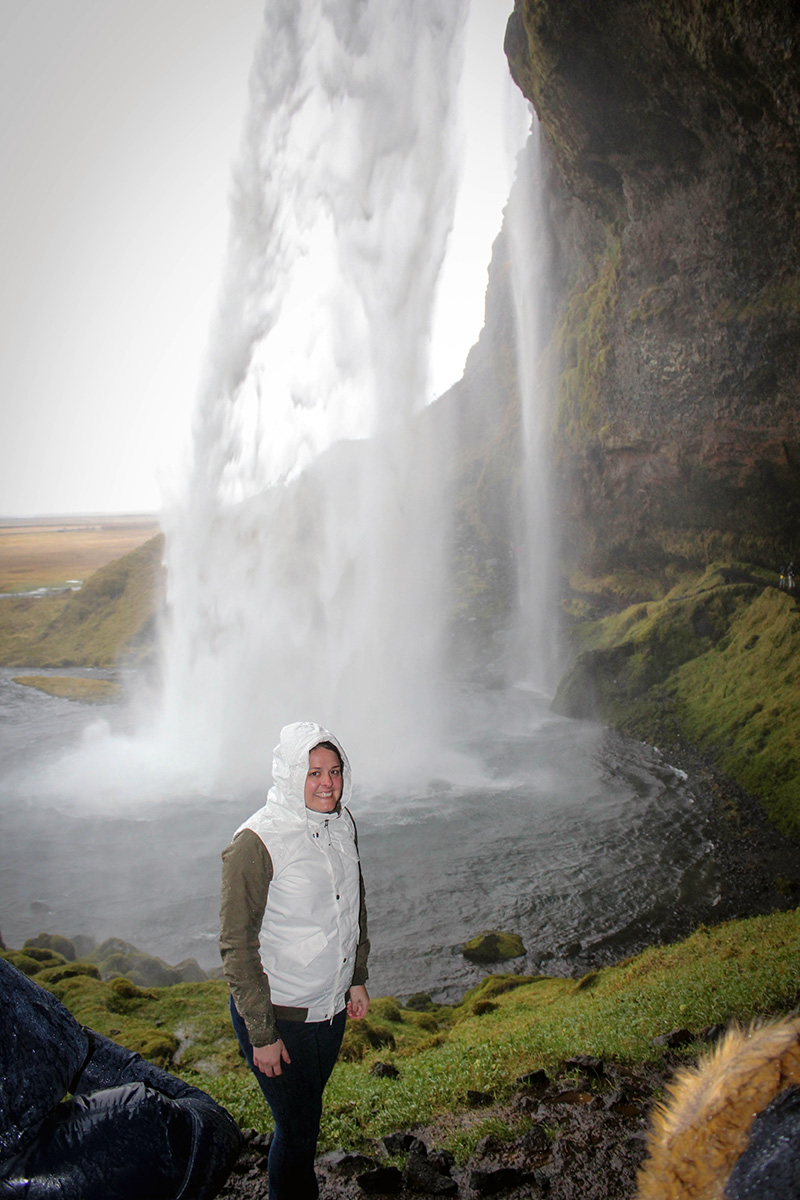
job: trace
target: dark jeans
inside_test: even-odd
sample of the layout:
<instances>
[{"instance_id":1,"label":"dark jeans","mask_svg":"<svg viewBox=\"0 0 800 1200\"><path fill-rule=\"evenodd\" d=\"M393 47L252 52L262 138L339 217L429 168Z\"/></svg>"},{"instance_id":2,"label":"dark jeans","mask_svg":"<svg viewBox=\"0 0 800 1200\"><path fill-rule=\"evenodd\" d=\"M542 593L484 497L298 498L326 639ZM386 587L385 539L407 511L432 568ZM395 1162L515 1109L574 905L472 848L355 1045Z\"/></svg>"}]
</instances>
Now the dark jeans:
<instances>
[{"instance_id":1,"label":"dark jeans","mask_svg":"<svg viewBox=\"0 0 800 1200\"><path fill-rule=\"evenodd\" d=\"M290 1064L282 1063L282 1075L270 1078L253 1066L253 1052L245 1024L231 998L231 1014L234 1030L245 1057L259 1084L273 1115L275 1128L268 1158L269 1200L318 1200L319 1191L314 1169L314 1162L322 1112L322 1094L337 1058L345 1029L346 1015L344 1010L330 1022L278 1021L278 1031L291 1060Z\"/></svg>"}]
</instances>

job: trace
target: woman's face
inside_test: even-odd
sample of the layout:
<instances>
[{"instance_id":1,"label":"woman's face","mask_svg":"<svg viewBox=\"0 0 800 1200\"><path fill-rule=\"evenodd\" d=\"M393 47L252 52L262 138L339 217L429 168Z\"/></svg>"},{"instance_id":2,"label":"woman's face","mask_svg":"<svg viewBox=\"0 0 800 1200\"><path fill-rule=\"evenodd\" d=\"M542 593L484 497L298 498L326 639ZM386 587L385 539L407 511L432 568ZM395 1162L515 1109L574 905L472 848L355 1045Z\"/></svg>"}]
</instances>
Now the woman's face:
<instances>
[{"instance_id":1,"label":"woman's face","mask_svg":"<svg viewBox=\"0 0 800 1200\"><path fill-rule=\"evenodd\" d=\"M327 813L335 811L341 796L343 786L342 771L338 757L333 751L323 747L316 747L309 752L309 769L306 779L304 792L305 806L316 812Z\"/></svg>"}]
</instances>

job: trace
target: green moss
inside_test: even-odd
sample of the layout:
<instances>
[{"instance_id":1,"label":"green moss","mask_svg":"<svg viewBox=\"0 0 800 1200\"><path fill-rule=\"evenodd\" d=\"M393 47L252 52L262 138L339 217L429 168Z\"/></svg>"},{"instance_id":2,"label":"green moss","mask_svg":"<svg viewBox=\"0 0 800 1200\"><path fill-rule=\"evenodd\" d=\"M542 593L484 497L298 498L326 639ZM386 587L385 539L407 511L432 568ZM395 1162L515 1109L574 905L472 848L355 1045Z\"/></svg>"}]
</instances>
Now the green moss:
<instances>
[{"instance_id":1,"label":"green moss","mask_svg":"<svg viewBox=\"0 0 800 1200\"><path fill-rule=\"evenodd\" d=\"M684 577L660 600L639 604L602 619L583 623L571 633L575 659L559 685L554 707L573 716L598 717L634 736L664 744L680 740L702 750L725 772L762 801L774 823L786 833L800 834L800 615L794 598L773 586L764 586L765 572L739 564L732 567L713 565L691 581Z\"/></svg>"},{"instance_id":2,"label":"green moss","mask_svg":"<svg viewBox=\"0 0 800 1200\"><path fill-rule=\"evenodd\" d=\"M484 978L480 983L466 992L460 1007L471 1007L474 1002L480 999L489 999L506 993L519 987L540 981L547 977L506 974L494 974Z\"/></svg>"},{"instance_id":3,"label":"green moss","mask_svg":"<svg viewBox=\"0 0 800 1200\"><path fill-rule=\"evenodd\" d=\"M501 931L484 931L467 942L463 947L463 956L473 962L482 963L493 963L524 956L526 952L521 938L518 934Z\"/></svg>"},{"instance_id":4,"label":"green moss","mask_svg":"<svg viewBox=\"0 0 800 1200\"><path fill-rule=\"evenodd\" d=\"M652 286L641 293L637 305L633 306L629 312L628 317L628 325L634 325L638 323L647 324L659 318L673 306L674 300L673 295L661 287Z\"/></svg>"},{"instance_id":5,"label":"green moss","mask_svg":"<svg viewBox=\"0 0 800 1200\"><path fill-rule=\"evenodd\" d=\"M390 1023L401 1023L403 1018L399 1002L393 997L381 997L372 1001L370 1007L370 1016Z\"/></svg>"},{"instance_id":6,"label":"green moss","mask_svg":"<svg viewBox=\"0 0 800 1200\"><path fill-rule=\"evenodd\" d=\"M387 1028L386 1023L381 1021L374 1021L368 1017L356 1022L349 1022L346 1028L341 1051L342 1060L352 1062L362 1060L370 1050L381 1048L388 1048L393 1049L395 1045L395 1038L391 1029Z\"/></svg>"},{"instance_id":7,"label":"green moss","mask_svg":"<svg viewBox=\"0 0 800 1200\"><path fill-rule=\"evenodd\" d=\"M661 1058L663 1051L653 1046L653 1038L677 1026L699 1031L703 1026L793 1010L800 992L800 911L790 911L698 930L682 943L652 949L580 980L492 975L468 993L457 1007L434 1006L434 1012L421 1013L401 1007L394 998L375 999L376 1025L349 1021L347 1037L362 1039L361 1053L337 1064L327 1092L320 1149L363 1148L393 1130L412 1128L467 1107L467 1090L484 1091L504 1101L515 1092L519 1075L539 1069L555 1070L563 1060L582 1053L629 1062ZM80 1021L172 1070L224 1103L243 1127L269 1128L271 1121L256 1082L242 1060L229 1022L227 985L219 981L142 990L121 979L109 982L78 975L48 985ZM388 1055L399 1068L399 1078L388 1080L370 1075L374 1064ZM459 1132L449 1144L459 1156L475 1145ZM379 1019L394 1040L374 1039ZM419 1019L440 1024L436 1034L417 1025Z\"/></svg>"},{"instance_id":8,"label":"green moss","mask_svg":"<svg viewBox=\"0 0 800 1200\"><path fill-rule=\"evenodd\" d=\"M45 966L36 974L36 981L43 986L50 987L65 980L81 976L87 977L98 980L100 979L100 972L94 964L79 960L68 962L61 966Z\"/></svg>"},{"instance_id":9,"label":"green moss","mask_svg":"<svg viewBox=\"0 0 800 1200\"><path fill-rule=\"evenodd\" d=\"M84 703L109 703L119 698L121 692L120 685L110 680L68 676L15 676L12 682L25 686L32 687L47 694Z\"/></svg>"},{"instance_id":10,"label":"green moss","mask_svg":"<svg viewBox=\"0 0 800 1200\"><path fill-rule=\"evenodd\" d=\"M149 955L121 939L112 938L105 941L87 958L98 964L104 979L115 975L124 976L134 984L143 987L166 987L183 982L200 981L204 974L192 959L176 967L155 956ZM184 973L189 970L189 977Z\"/></svg>"},{"instance_id":11,"label":"green moss","mask_svg":"<svg viewBox=\"0 0 800 1200\"><path fill-rule=\"evenodd\" d=\"M596 277L589 285L575 290L568 301L564 315L554 336L554 351L560 364L556 409L556 426L560 437L573 447L585 444L592 437L599 436L602 410L600 402L602 384L605 377L611 352L611 322L617 298L620 263L620 244L618 238L610 236L606 252L598 267Z\"/></svg>"},{"instance_id":12,"label":"green moss","mask_svg":"<svg viewBox=\"0 0 800 1200\"><path fill-rule=\"evenodd\" d=\"M162 1066L175 1070L177 1053L180 1049L180 1067L191 1072L199 1062L212 1074L233 1068L239 1061L238 1046L232 1033L228 1008L229 992L226 984L217 981L143 990L124 978L103 981L84 974L47 981L47 985L82 1023Z\"/></svg>"},{"instance_id":13,"label":"green moss","mask_svg":"<svg viewBox=\"0 0 800 1200\"><path fill-rule=\"evenodd\" d=\"M431 996L427 993L414 993L406 1002L406 1009L422 1012L428 1012L433 1010L434 1004Z\"/></svg>"},{"instance_id":14,"label":"green moss","mask_svg":"<svg viewBox=\"0 0 800 1200\"><path fill-rule=\"evenodd\" d=\"M59 956L37 957L34 952L14 951L0 951L0 956L8 961L19 970L30 977L37 976L45 967L64 964L65 960Z\"/></svg>"},{"instance_id":15,"label":"green moss","mask_svg":"<svg viewBox=\"0 0 800 1200\"><path fill-rule=\"evenodd\" d=\"M712 754L722 769L763 802L772 820L785 832L800 834L800 726L798 722L798 698L800 694L800 624L795 603L784 593L770 587L733 614L725 641L698 659L684 665L668 685L678 719L688 740Z\"/></svg>"},{"instance_id":16,"label":"green moss","mask_svg":"<svg viewBox=\"0 0 800 1200\"><path fill-rule=\"evenodd\" d=\"M494 1012L497 1010L497 1004L490 1000L478 1000L473 1004L470 1015L479 1016Z\"/></svg>"},{"instance_id":17,"label":"green moss","mask_svg":"<svg viewBox=\"0 0 800 1200\"><path fill-rule=\"evenodd\" d=\"M786 313L795 313L800 311L800 276L792 276L781 280L771 282L752 297L729 301L719 307L716 313L718 320L727 323L741 322L745 323Z\"/></svg>"},{"instance_id":18,"label":"green moss","mask_svg":"<svg viewBox=\"0 0 800 1200\"><path fill-rule=\"evenodd\" d=\"M75 947L71 940L61 935L42 932L32 938L26 939L23 949L29 952L33 950L47 952L62 956L66 960L70 961L76 959Z\"/></svg>"}]
</instances>

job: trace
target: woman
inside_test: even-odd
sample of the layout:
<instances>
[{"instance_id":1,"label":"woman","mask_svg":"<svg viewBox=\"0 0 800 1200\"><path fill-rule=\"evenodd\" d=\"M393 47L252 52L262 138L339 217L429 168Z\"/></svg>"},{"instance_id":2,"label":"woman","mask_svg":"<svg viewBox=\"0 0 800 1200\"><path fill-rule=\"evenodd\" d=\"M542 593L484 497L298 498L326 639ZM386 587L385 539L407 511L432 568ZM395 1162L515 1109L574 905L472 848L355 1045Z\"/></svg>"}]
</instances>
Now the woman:
<instances>
[{"instance_id":1,"label":"woman","mask_svg":"<svg viewBox=\"0 0 800 1200\"><path fill-rule=\"evenodd\" d=\"M314 1163L322 1109L322 1094L341 1046L346 1016L363 1019L370 1003L366 988L369 943L355 827L346 805L351 793L350 765L338 741L320 725L303 722L283 727L273 761L273 783L264 806L242 825L223 854L220 945L224 971L231 989L231 1014L238 1041L271 1109L276 1124L268 1161L270 1200L316 1200L318 1192Z\"/></svg>"}]
</instances>

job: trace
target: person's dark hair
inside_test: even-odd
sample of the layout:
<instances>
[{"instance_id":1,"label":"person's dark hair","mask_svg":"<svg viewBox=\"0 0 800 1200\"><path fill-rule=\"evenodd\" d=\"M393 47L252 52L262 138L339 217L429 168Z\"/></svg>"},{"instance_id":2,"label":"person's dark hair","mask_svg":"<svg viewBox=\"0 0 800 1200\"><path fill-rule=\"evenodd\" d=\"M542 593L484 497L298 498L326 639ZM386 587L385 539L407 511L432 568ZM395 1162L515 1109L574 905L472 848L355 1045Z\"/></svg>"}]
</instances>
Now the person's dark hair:
<instances>
[{"instance_id":1,"label":"person's dark hair","mask_svg":"<svg viewBox=\"0 0 800 1200\"><path fill-rule=\"evenodd\" d=\"M312 747L310 753L315 749L322 748L328 750L334 753L338 760L340 768L343 773L343 763L341 753L336 745L330 741L325 740Z\"/></svg>"}]
</instances>

